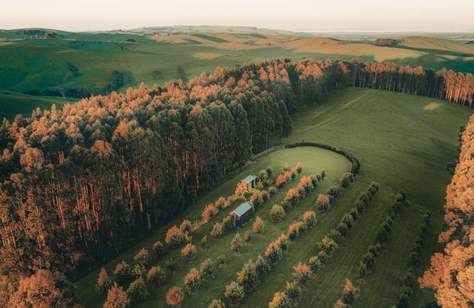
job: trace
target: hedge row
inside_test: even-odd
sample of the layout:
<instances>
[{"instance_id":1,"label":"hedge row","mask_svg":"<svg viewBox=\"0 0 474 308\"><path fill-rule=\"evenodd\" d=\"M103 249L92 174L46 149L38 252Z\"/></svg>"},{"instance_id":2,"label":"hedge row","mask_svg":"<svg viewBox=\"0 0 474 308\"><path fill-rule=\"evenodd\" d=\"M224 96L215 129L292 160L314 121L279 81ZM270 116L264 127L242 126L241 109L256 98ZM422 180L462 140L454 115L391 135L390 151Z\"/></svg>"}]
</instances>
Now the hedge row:
<instances>
[{"instance_id":1,"label":"hedge row","mask_svg":"<svg viewBox=\"0 0 474 308\"><path fill-rule=\"evenodd\" d=\"M262 255L260 255L254 260L249 260L236 275L236 279L225 286L223 300L216 299L211 303L210 308L217 302L222 301L226 304L232 306L238 306L249 293L264 280L266 274L270 272L275 265L279 262L286 253L288 249L288 242L293 241L302 236L308 228L312 228L316 222L316 213L313 211L306 211L303 216L303 220L297 220L289 226L287 234L282 234L268 245Z\"/></svg>"},{"instance_id":2,"label":"hedge row","mask_svg":"<svg viewBox=\"0 0 474 308\"><path fill-rule=\"evenodd\" d=\"M320 268L327 262L337 248L337 243L341 241L348 232L341 232L342 228L347 231L351 229L356 221L363 213L370 203L373 197L379 191L379 185L373 182L368 188L366 193L362 194L358 201L355 203L353 208L345 215L341 219L337 227L328 232L318 244L320 250L318 254L309 258L308 263L300 263L294 266L293 280L286 282L285 290L276 292L272 300L267 307L271 308L285 308L297 306L302 297L303 289L308 279L317 273ZM309 270L309 272L306 271L306 266Z\"/></svg>"},{"instance_id":3,"label":"hedge row","mask_svg":"<svg viewBox=\"0 0 474 308\"><path fill-rule=\"evenodd\" d=\"M421 263L421 255L422 251L425 241L425 235L431 223L431 214L429 211L423 216L423 221L418 231L417 240L416 238L415 244L410 253L409 258L408 269L403 280L403 284L401 293L397 304L397 308L404 308L409 307L411 297L414 291L417 286L417 282L416 278L417 276L416 271L419 270Z\"/></svg>"},{"instance_id":4,"label":"hedge row","mask_svg":"<svg viewBox=\"0 0 474 308\"><path fill-rule=\"evenodd\" d=\"M375 260L380 254L383 248L383 244L387 242L392 231L393 221L400 212L402 206L405 202L406 196L404 192L398 192L395 201L391 208L389 213L385 219L380 225L376 235L375 243L369 246L367 252L363 256L359 266L359 275L362 279L368 272L375 264Z\"/></svg>"}]
</instances>

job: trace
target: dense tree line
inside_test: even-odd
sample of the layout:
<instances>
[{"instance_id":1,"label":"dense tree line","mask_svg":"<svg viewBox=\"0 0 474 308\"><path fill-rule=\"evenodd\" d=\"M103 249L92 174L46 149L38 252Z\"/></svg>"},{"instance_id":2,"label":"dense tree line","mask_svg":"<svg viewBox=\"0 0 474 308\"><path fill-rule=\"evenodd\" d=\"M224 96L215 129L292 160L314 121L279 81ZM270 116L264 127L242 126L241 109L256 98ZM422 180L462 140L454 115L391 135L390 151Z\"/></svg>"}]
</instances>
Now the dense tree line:
<instances>
[{"instance_id":1,"label":"dense tree line","mask_svg":"<svg viewBox=\"0 0 474 308\"><path fill-rule=\"evenodd\" d=\"M271 145L273 139L287 135L291 130L290 114L303 102L317 102L332 89L346 85L373 87L416 94L444 97L460 103L472 103L472 76L447 72L433 74L423 69L396 68L396 72L374 68L367 64L343 62L304 60L295 63L290 60L273 61L227 69L219 68L211 74L202 74L186 83L181 80L148 89L144 86L121 93L92 97L60 109L35 110L29 118L17 116L13 122L4 121L0 127L0 202L3 206L0 210L0 273L9 277L15 291L21 278L32 276L39 269L51 270L62 269L69 277L84 270L84 266L118 253L134 239L143 236L149 228L159 226L193 202L200 193L210 189L232 171L246 162L252 154L263 151Z\"/></svg>"},{"instance_id":2,"label":"dense tree line","mask_svg":"<svg viewBox=\"0 0 474 308\"><path fill-rule=\"evenodd\" d=\"M461 139L462 143L458 162L451 182L448 186L445 207L445 216L446 230L439 235L439 242L445 245L444 251L433 254L431 261L431 266L419 281L422 288L431 288L435 290L435 297L439 305L446 307L471 307L474 303L474 292L472 284L474 280L474 267L473 263L474 249L474 226L473 222L474 202L474 116L471 116L468 124L465 128Z\"/></svg>"}]
</instances>

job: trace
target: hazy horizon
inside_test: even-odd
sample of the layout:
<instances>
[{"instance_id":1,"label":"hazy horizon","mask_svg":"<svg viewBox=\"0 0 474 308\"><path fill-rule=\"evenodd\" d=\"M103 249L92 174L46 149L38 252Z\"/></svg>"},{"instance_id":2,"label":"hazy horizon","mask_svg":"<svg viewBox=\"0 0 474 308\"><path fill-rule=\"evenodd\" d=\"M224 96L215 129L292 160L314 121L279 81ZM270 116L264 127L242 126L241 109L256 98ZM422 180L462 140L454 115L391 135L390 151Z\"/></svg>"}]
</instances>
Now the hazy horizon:
<instances>
[{"instance_id":1,"label":"hazy horizon","mask_svg":"<svg viewBox=\"0 0 474 308\"><path fill-rule=\"evenodd\" d=\"M242 0L237 4L227 4L214 0L192 1L180 0L164 3L148 0L139 0L117 3L111 0L96 1L88 0L69 1L47 0L39 2L32 0L20 0L4 4L0 13L0 29L37 28L59 29L69 31L100 31L149 27L161 27L181 25L197 26L208 25L231 26L245 26L303 32L403 32L474 32L474 23L471 14L474 10L474 0L460 0L446 8L446 1L436 0L421 0L417 1L401 0L389 0L385 1L363 0L356 3L346 0L337 0L330 2L304 0L290 6L287 1L280 0L255 2L248 0Z\"/></svg>"}]
</instances>

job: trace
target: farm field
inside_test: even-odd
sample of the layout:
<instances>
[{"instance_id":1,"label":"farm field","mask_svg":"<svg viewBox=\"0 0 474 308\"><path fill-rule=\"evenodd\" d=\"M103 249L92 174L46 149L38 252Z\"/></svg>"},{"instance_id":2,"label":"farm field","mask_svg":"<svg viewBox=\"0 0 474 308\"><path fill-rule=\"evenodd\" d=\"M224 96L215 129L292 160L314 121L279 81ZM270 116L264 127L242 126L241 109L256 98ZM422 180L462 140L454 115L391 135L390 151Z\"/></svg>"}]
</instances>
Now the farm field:
<instances>
[{"instance_id":1,"label":"farm field","mask_svg":"<svg viewBox=\"0 0 474 308\"><path fill-rule=\"evenodd\" d=\"M165 33L155 30L130 32L79 33L59 32L52 38L26 38L13 32L0 32L0 90L34 94L49 95L63 93L72 97L81 97L87 93L96 95L108 93L112 90L125 91L128 86L136 86L143 82L147 85L160 84L181 78L192 78L203 72L213 71L217 66L237 65L276 58L352 59L374 62L391 61L399 65L423 66L437 70L445 68L463 72L474 72L474 52L472 46L463 43L441 38L409 37L402 39L400 45L388 47L376 46L373 41L359 40L346 40L329 37L303 36L297 33L259 32L252 33L214 32ZM12 117L15 113L29 114L31 110L18 104L11 103L0 116ZM217 29L214 31L225 31L229 29ZM242 31L246 30L237 28L233 31Z\"/></svg>"},{"instance_id":2,"label":"farm field","mask_svg":"<svg viewBox=\"0 0 474 308\"><path fill-rule=\"evenodd\" d=\"M292 267L298 262L305 262L319 250L317 243L352 207L358 197L373 180L380 184L380 191L372 201L371 205L341 242L328 262L308 284L304 291L301 307L331 307L340 296L346 278L350 278L360 290L353 305L357 307L386 307L396 304L407 267L408 255L424 213L428 210L432 213L433 220L421 266L424 270L434 248L435 236L442 228L442 207L446 186L450 178L445 165L456 159L459 127L465 124L470 112L467 108L436 99L368 89L348 88L331 93L320 105L303 106L292 118L293 131L288 138L282 139L282 145L304 141L323 143L339 147L353 154L360 160L362 168L353 185L342 192L329 211L318 214L318 223L301 237L289 244L288 252L256 288L245 297L241 307L266 307L275 292L284 288L286 281L291 279ZM143 247L150 248L155 240L162 239L168 227L179 223L186 217L197 217L205 205L221 196L231 194L240 179L271 165L276 173L284 167L290 168L298 162L303 163L303 175L318 174L324 169L328 175L318 188L287 213L283 221L274 224L269 215L271 205L281 200L287 190L298 183L298 179L293 180L256 211L256 215L263 219L265 226L263 233L255 235L238 255L230 251L230 244L235 232L228 233L217 239L210 238L205 245L200 243L197 234L192 242L198 247L197 258L190 262L179 260L172 276L164 285L150 290L152 297L137 306L144 307L164 306L166 291L173 286L182 286L185 274L206 258L214 259L222 255L224 261L215 278L190 295L185 296L183 307L206 307L212 299L222 297L224 286L232 281L245 263L263 252L268 243L287 230L288 225L309 209L316 210L315 199L319 193L324 193L342 174L350 169L350 164L343 156L321 149L305 147L289 149L279 149L263 156L250 163L236 175L203 197L175 220L106 265L110 273L118 261L125 259L129 261ZM408 202L394 222L393 234L385 245L373 268L361 281L358 277L358 264L370 244L374 241L378 227L385 218L399 190L407 192ZM100 307L105 298L97 294L94 286L99 271L95 271L76 283L76 295L86 307ZM413 308L432 301L431 291L417 290L412 299ZM161 266L172 256L180 258L178 249L157 262ZM242 235L252 228L253 218L238 232ZM211 222L198 232L210 232ZM215 221L224 217L222 211Z\"/></svg>"},{"instance_id":3,"label":"farm field","mask_svg":"<svg viewBox=\"0 0 474 308\"><path fill-rule=\"evenodd\" d=\"M17 113L29 116L33 110L38 107L41 109L50 109L53 103L58 107L61 107L62 104L74 101L74 100L57 97L35 96L25 94L16 92L6 91L0 91L0 119L4 118L13 119Z\"/></svg>"}]
</instances>

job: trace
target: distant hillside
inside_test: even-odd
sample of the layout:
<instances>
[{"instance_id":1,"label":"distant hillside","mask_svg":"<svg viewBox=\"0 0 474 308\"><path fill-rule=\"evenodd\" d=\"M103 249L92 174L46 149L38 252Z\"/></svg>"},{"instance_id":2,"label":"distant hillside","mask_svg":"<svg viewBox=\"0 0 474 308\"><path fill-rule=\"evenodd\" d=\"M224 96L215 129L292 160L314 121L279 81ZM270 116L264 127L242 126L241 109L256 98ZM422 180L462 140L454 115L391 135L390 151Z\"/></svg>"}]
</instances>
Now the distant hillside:
<instances>
[{"instance_id":1,"label":"distant hillside","mask_svg":"<svg viewBox=\"0 0 474 308\"><path fill-rule=\"evenodd\" d=\"M423 49L438 50L455 52L467 54L474 55L474 45L466 44L462 41L448 40L449 39L430 37L426 37L414 36L412 37L406 37L401 40L401 45L408 47L415 48Z\"/></svg>"},{"instance_id":2,"label":"distant hillside","mask_svg":"<svg viewBox=\"0 0 474 308\"><path fill-rule=\"evenodd\" d=\"M291 31L262 28L239 26L211 26L207 25L199 26L189 26L182 25L178 26L152 27L146 27L127 30L123 30L107 31L113 33L136 34L141 35L164 34L212 34L219 33L258 34L265 36L278 36L282 35L287 36L296 36L299 34Z\"/></svg>"}]
</instances>

